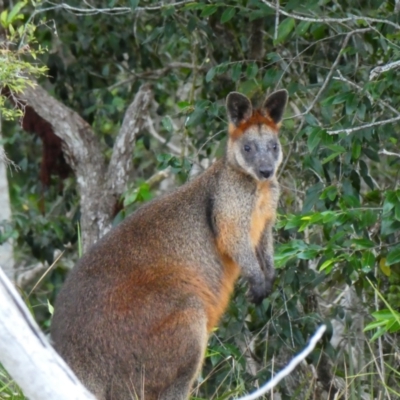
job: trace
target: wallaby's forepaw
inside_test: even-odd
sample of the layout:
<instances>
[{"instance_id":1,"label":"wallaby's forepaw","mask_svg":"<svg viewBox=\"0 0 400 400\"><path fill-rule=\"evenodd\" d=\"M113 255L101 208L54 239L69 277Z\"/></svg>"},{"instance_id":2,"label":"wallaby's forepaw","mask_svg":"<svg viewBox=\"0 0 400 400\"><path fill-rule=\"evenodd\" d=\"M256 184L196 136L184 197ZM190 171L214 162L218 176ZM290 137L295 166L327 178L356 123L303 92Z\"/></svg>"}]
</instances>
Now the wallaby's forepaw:
<instances>
[{"instance_id":1,"label":"wallaby's forepaw","mask_svg":"<svg viewBox=\"0 0 400 400\"><path fill-rule=\"evenodd\" d=\"M273 281L269 281L269 280L264 279L259 281L250 283L250 286L248 296L249 299L252 303L259 304L262 302L264 298L268 297L272 290L272 285Z\"/></svg>"}]
</instances>

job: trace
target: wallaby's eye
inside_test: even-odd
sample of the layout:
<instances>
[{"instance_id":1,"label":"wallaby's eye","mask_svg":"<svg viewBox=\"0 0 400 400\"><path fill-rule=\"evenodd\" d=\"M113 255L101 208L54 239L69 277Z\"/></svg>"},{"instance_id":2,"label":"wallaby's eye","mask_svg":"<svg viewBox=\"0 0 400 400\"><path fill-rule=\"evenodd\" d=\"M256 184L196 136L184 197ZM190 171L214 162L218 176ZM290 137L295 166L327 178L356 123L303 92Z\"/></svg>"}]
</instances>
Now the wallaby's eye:
<instances>
[{"instance_id":1,"label":"wallaby's eye","mask_svg":"<svg viewBox=\"0 0 400 400\"><path fill-rule=\"evenodd\" d=\"M246 152L250 152L251 150L251 149L249 145L244 145L244 149Z\"/></svg>"},{"instance_id":2,"label":"wallaby's eye","mask_svg":"<svg viewBox=\"0 0 400 400\"><path fill-rule=\"evenodd\" d=\"M274 144L273 145L273 150L277 150L278 147L276 143Z\"/></svg>"}]
</instances>

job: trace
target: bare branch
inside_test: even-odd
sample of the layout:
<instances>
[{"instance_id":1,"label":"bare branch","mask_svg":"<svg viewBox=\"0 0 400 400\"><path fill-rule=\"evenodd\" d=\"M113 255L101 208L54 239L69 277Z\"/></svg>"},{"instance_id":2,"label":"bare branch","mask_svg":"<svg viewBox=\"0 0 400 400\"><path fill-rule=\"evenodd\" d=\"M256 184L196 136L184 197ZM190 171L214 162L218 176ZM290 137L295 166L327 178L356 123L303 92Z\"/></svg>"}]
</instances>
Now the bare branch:
<instances>
[{"instance_id":1,"label":"bare branch","mask_svg":"<svg viewBox=\"0 0 400 400\"><path fill-rule=\"evenodd\" d=\"M146 183L150 186L148 187L153 188L164 180L168 178L171 174L171 167L167 167L166 169L158 171L156 173L146 180Z\"/></svg>"},{"instance_id":2,"label":"bare branch","mask_svg":"<svg viewBox=\"0 0 400 400\"><path fill-rule=\"evenodd\" d=\"M156 139L163 144L164 144L174 153L178 155L182 155L182 149L169 142L164 138L160 135L158 133L154 127L154 126L153 122L150 116L149 115L147 116L146 125L150 134Z\"/></svg>"},{"instance_id":3,"label":"bare branch","mask_svg":"<svg viewBox=\"0 0 400 400\"><path fill-rule=\"evenodd\" d=\"M86 8L75 7L65 3L58 4L54 2L50 1L45 1L44 4L48 4L52 6L50 7L36 11L36 13L53 10L63 9L72 13L79 16L90 15L104 14L115 15L126 14L141 11L154 11L159 10L163 8L170 7L178 7L186 4L193 1L191 0L184 0L173 3L161 3L157 5L151 6L139 7L139 6L134 9L130 7L121 7L101 8L97 8L88 4L87 0L85 3L88 7Z\"/></svg>"},{"instance_id":4,"label":"bare branch","mask_svg":"<svg viewBox=\"0 0 400 400\"><path fill-rule=\"evenodd\" d=\"M49 266L46 261L44 263L40 262L25 268L22 271L17 269L16 274L15 283L18 288L24 288L28 286L47 270Z\"/></svg>"},{"instance_id":5,"label":"bare branch","mask_svg":"<svg viewBox=\"0 0 400 400\"><path fill-rule=\"evenodd\" d=\"M364 21L374 23L382 23L390 25L397 29L400 29L400 25L393 22L389 20L376 18L372 18L363 16L355 15L350 15L349 17L339 18L332 18L328 17L316 18L304 16L287 12L281 8L277 7L276 5L271 2L266 0L262 0L263 3L274 10L278 10L280 14L299 20L303 21L325 23L338 23L351 22Z\"/></svg>"},{"instance_id":6,"label":"bare branch","mask_svg":"<svg viewBox=\"0 0 400 400\"><path fill-rule=\"evenodd\" d=\"M128 78L114 84L108 87L108 90L112 90L119 86L127 84L140 79L152 80L156 80L163 76L171 70L174 69L186 68L187 69L199 70L204 69L203 67L189 63L185 62L172 62L161 69L145 71L140 73L136 73L135 71L131 71L132 76Z\"/></svg>"},{"instance_id":7,"label":"bare branch","mask_svg":"<svg viewBox=\"0 0 400 400\"><path fill-rule=\"evenodd\" d=\"M280 3L279 0L276 0L276 4L275 7L276 11L275 16L275 23L274 36L274 40L277 40L278 36L279 24L279 20L280 12L279 14L280 6L279 8Z\"/></svg>"},{"instance_id":8,"label":"bare branch","mask_svg":"<svg viewBox=\"0 0 400 400\"><path fill-rule=\"evenodd\" d=\"M379 155L380 154L386 155L393 156L400 158L400 154L388 151L385 149L383 149L379 151Z\"/></svg>"},{"instance_id":9,"label":"bare branch","mask_svg":"<svg viewBox=\"0 0 400 400\"><path fill-rule=\"evenodd\" d=\"M371 103L372 104L376 102L384 107L385 107L392 111L395 115L400 115L400 112L388 103L381 99L374 100L371 94L366 90L356 83L344 77L343 76L339 70L337 70L339 77L334 77L333 79L342 81L357 89L359 91L365 94Z\"/></svg>"},{"instance_id":10,"label":"bare branch","mask_svg":"<svg viewBox=\"0 0 400 400\"><path fill-rule=\"evenodd\" d=\"M353 132L368 128L375 126L384 125L390 123L396 122L400 120L400 115L398 116L390 119L379 121L374 122L362 125L352 128L346 128L335 130L327 131L328 134L333 135L341 133L345 133L348 135Z\"/></svg>"},{"instance_id":11,"label":"bare branch","mask_svg":"<svg viewBox=\"0 0 400 400\"><path fill-rule=\"evenodd\" d=\"M28 398L34 400L95 400L95 398L79 381L72 371L51 346L44 335L40 330L26 306L0 267L0 361Z\"/></svg>"},{"instance_id":12,"label":"bare branch","mask_svg":"<svg viewBox=\"0 0 400 400\"><path fill-rule=\"evenodd\" d=\"M141 130L146 118L152 97L152 92L149 84L144 84L139 89L133 101L127 109L119 132L114 144L112 156L108 167L107 178L108 185L112 190L114 194L119 195L125 190L126 184L132 169L132 149L137 135Z\"/></svg>"},{"instance_id":13,"label":"bare branch","mask_svg":"<svg viewBox=\"0 0 400 400\"><path fill-rule=\"evenodd\" d=\"M111 198L108 193L104 191L105 162L103 149L89 124L77 113L64 105L54 98L37 84L34 88L28 86L19 97L22 101L31 107L37 115L43 119L43 123L50 124L54 132L62 141L63 152L68 163L75 172L81 197L81 224L83 235L83 246L84 250L111 228L111 214L115 199Z\"/></svg>"},{"instance_id":14,"label":"bare branch","mask_svg":"<svg viewBox=\"0 0 400 400\"><path fill-rule=\"evenodd\" d=\"M6 164L4 165L6 166L10 166L15 167L13 168L17 170L20 169L18 165L15 164L12 160L8 158L3 146L0 146L0 163Z\"/></svg>"},{"instance_id":15,"label":"bare branch","mask_svg":"<svg viewBox=\"0 0 400 400\"><path fill-rule=\"evenodd\" d=\"M291 373L297 366L301 362L313 351L317 343L321 338L326 329L326 325L321 325L315 333L311 338L309 343L307 347L303 349L303 351L293 358L286 367L282 370L269 381L253 393L240 398L237 400L255 400L274 388L280 381Z\"/></svg>"},{"instance_id":16,"label":"bare branch","mask_svg":"<svg viewBox=\"0 0 400 400\"><path fill-rule=\"evenodd\" d=\"M90 164L94 171L97 172L104 169L105 161L102 155L102 148L90 126L79 114L64 105L53 97L39 85L35 85L35 88L27 87L23 93L19 98L34 109L37 114L52 125L55 134L62 139L65 145L64 148L66 155L69 159L69 163L79 178L91 173L87 168L87 164Z\"/></svg>"},{"instance_id":17,"label":"bare branch","mask_svg":"<svg viewBox=\"0 0 400 400\"><path fill-rule=\"evenodd\" d=\"M382 66L379 66L374 68L370 71L369 80L372 80L379 76L379 75L392 69L397 68L400 66L400 60L396 61L395 61Z\"/></svg>"}]
</instances>

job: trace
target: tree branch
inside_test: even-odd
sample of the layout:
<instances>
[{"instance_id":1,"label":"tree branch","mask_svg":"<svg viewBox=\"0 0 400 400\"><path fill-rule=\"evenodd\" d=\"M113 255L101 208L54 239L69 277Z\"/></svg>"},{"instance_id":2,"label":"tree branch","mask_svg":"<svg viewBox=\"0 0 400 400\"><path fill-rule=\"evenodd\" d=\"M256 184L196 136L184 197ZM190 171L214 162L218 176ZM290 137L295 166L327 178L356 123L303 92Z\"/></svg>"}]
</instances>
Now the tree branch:
<instances>
[{"instance_id":1,"label":"tree branch","mask_svg":"<svg viewBox=\"0 0 400 400\"><path fill-rule=\"evenodd\" d=\"M260 397L275 387L280 381L291 373L296 367L302 361L313 351L317 343L321 338L326 329L326 325L321 325L315 333L311 338L309 343L307 347L303 349L303 351L293 358L286 367L277 374L273 378L260 388L251 394L240 398L237 400L254 400Z\"/></svg>"},{"instance_id":2,"label":"tree branch","mask_svg":"<svg viewBox=\"0 0 400 400\"><path fill-rule=\"evenodd\" d=\"M281 14L298 20L311 22L330 23L334 23L355 22L360 20L363 21L375 23L382 23L387 24L392 26L398 30L400 29L400 25L393 22L389 20L376 18L372 18L363 16L355 15L350 15L349 17L339 18L332 18L328 17L316 18L304 16L298 14L290 13L284 10L275 4L271 2L266 0L261 0L264 4L273 9L278 11Z\"/></svg>"},{"instance_id":3,"label":"tree branch","mask_svg":"<svg viewBox=\"0 0 400 400\"><path fill-rule=\"evenodd\" d=\"M370 71L369 80L372 80L379 76L379 75L392 69L397 68L400 66L400 60L396 61L395 61L382 66L379 66L374 68Z\"/></svg>"},{"instance_id":4,"label":"tree branch","mask_svg":"<svg viewBox=\"0 0 400 400\"><path fill-rule=\"evenodd\" d=\"M138 73L134 71L129 72L133 75L128 78L118 82L108 87L110 91L122 85L133 82L133 81L141 79L152 80L156 80L163 76L171 70L174 69L186 68L187 69L200 70L204 69L203 67L193 64L185 62L171 62L171 63L162 68L159 69L146 71Z\"/></svg>"},{"instance_id":5,"label":"tree branch","mask_svg":"<svg viewBox=\"0 0 400 400\"><path fill-rule=\"evenodd\" d=\"M338 64L341 58L343 50L345 49L351 37L355 34L360 33L364 33L371 30L371 28L363 28L361 29L357 29L347 33L343 41L340 49L335 60L330 69L325 79L318 92L311 103L303 113L291 117L289 119L303 116L308 114L313 108L319 99L321 95L326 88L335 71Z\"/></svg>"},{"instance_id":6,"label":"tree branch","mask_svg":"<svg viewBox=\"0 0 400 400\"><path fill-rule=\"evenodd\" d=\"M150 134L161 143L166 145L171 151L177 155L181 155L182 153L182 149L176 146L172 143L168 142L165 138L158 134L158 133L154 127L154 126L153 122L150 116L149 115L147 116L146 125Z\"/></svg>"},{"instance_id":7,"label":"tree branch","mask_svg":"<svg viewBox=\"0 0 400 400\"><path fill-rule=\"evenodd\" d=\"M64 144L63 149L68 159L70 165L78 177L94 173L104 172L105 161L102 155L102 148L90 126L79 114L64 105L53 97L45 90L38 85L33 88L28 86L19 98L34 109L37 114L52 125L55 134L63 140ZM88 171L87 164L90 164L93 169L92 171Z\"/></svg>"},{"instance_id":8,"label":"tree branch","mask_svg":"<svg viewBox=\"0 0 400 400\"><path fill-rule=\"evenodd\" d=\"M86 1L83 2L89 7L83 8L75 7L65 3L58 4L51 1L46 1L42 4L49 4L50 7L45 8L35 11L36 14L47 11L54 10L63 9L72 13L79 16L91 15L104 14L113 15L117 15L131 13L141 11L154 11L159 10L163 8L170 7L178 7L186 4L193 1L191 0L184 0L173 3L162 3L153 6L137 7L133 9L130 7L119 7L101 8L97 8L91 5Z\"/></svg>"},{"instance_id":9,"label":"tree branch","mask_svg":"<svg viewBox=\"0 0 400 400\"><path fill-rule=\"evenodd\" d=\"M146 120L148 112L148 108L152 99L152 92L149 84L144 84L139 89L133 101L127 109L118 135L115 141L111 158L108 168L107 177L108 186L117 197L122 194L126 187L127 180L132 169L132 150L136 137Z\"/></svg>"},{"instance_id":10,"label":"tree branch","mask_svg":"<svg viewBox=\"0 0 400 400\"><path fill-rule=\"evenodd\" d=\"M393 118L385 120L378 121L362 125L352 128L346 128L335 130L327 131L328 134L333 135L341 133L345 133L348 135L353 132L358 131L363 129L386 124L395 122L400 120L400 116L398 116Z\"/></svg>"},{"instance_id":11,"label":"tree branch","mask_svg":"<svg viewBox=\"0 0 400 400\"><path fill-rule=\"evenodd\" d=\"M51 125L55 134L63 141L62 146L63 152L68 163L74 171L76 176L81 199L81 222L83 246L84 251L100 237L109 230L111 226L112 212L114 199L104 190L104 178L106 169L103 149L89 124L75 112L51 96L37 84L34 88L28 87L19 97L24 103L32 107L37 114Z\"/></svg>"},{"instance_id":12,"label":"tree branch","mask_svg":"<svg viewBox=\"0 0 400 400\"><path fill-rule=\"evenodd\" d=\"M383 149L379 151L379 154L387 155L396 157L400 158L400 154L388 151L385 149Z\"/></svg>"},{"instance_id":13,"label":"tree branch","mask_svg":"<svg viewBox=\"0 0 400 400\"><path fill-rule=\"evenodd\" d=\"M81 384L75 375L51 346L37 325L29 311L11 283L0 267L0 361L30 400L95 400L94 396Z\"/></svg>"}]
</instances>

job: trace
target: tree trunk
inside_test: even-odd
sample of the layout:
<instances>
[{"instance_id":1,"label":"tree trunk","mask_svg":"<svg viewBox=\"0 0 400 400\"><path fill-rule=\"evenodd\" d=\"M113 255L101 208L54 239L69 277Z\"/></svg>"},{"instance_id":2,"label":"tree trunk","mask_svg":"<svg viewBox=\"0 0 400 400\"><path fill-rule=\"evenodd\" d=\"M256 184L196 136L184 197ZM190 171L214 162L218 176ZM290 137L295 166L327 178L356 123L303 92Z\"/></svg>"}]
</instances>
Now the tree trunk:
<instances>
[{"instance_id":1,"label":"tree trunk","mask_svg":"<svg viewBox=\"0 0 400 400\"><path fill-rule=\"evenodd\" d=\"M7 158L5 154L3 146L0 145L0 215L0 222L6 222L11 220L11 208L9 194L9 189L7 177L7 171L8 163ZM5 243L0 244L0 265L3 269L6 275L10 280L14 280L14 265L13 246L12 239L8 239ZM0 140L2 131L1 128L1 114L0 117Z\"/></svg>"},{"instance_id":2,"label":"tree trunk","mask_svg":"<svg viewBox=\"0 0 400 400\"><path fill-rule=\"evenodd\" d=\"M78 114L55 99L39 86L28 87L20 98L26 105L32 108L39 118L50 124L55 135L62 139L62 144L64 155L76 176L80 196L81 216L81 227L83 250L87 249L111 228L112 219L115 206L126 187L129 176L132 169L132 153L137 135L146 121L148 110L152 97L152 93L149 85L145 84L138 91L132 103L127 110L119 132L116 138L110 162L107 166L104 156L104 151L95 133L87 122L82 119Z\"/></svg>"},{"instance_id":3,"label":"tree trunk","mask_svg":"<svg viewBox=\"0 0 400 400\"><path fill-rule=\"evenodd\" d=\"M74 374L52 347L35 322L29 311L11 283L0 268L0 361L8 372L21 388L26 396L31 400L95 400L94 396L82 385Z\"/></svg>"}]
</instances>

